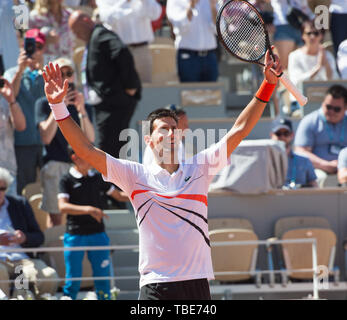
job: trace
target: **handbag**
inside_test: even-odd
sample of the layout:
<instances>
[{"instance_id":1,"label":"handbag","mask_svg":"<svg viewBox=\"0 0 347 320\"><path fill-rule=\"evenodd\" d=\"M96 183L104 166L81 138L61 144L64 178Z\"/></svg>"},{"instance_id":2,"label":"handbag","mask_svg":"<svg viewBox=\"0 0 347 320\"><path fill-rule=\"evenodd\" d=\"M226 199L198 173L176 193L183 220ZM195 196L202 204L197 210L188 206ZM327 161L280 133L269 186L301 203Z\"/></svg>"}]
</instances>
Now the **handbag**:
<instances>
[{"instance_id":1,"label":"handbag","mask_svg":"<svg viewBox=\"0 0 347 320\"><path fill-rule=\"evenodd\" d=\"M300 10L296 8L291 5L289 0L287 0L289 7L288 13L286 17L289 24L295 28L297 29L301 29L302 24L306 21L308 21L310 20L308 16L303 12Z\"/></svg>"}]
</instances>

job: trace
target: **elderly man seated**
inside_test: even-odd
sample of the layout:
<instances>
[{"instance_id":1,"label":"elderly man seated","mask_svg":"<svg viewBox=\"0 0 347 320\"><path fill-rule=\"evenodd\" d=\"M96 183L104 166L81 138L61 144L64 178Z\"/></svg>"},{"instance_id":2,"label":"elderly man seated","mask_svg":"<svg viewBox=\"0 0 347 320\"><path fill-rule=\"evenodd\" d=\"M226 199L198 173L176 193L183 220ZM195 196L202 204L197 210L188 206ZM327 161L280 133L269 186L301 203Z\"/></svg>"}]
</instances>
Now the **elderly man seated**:
<instances>
[{"instance_id":1,"label":"elderly man seated","mask_svg":"<svg viewBox=\"0 0 347 320\"><path fill-rule=\"evenodd\" d=\"M31 207L25 198L6 195L5 193L11 183L12 178L9 172L4 168L0 168L0 249L8 249L9 251L0 251L0 280L18 279L14 284L14 291L13 296L20 294L25 296L25 290L29 290L33 293L35 298L39 298L43 293L55 294L58 284L56 280L58 277L56 272L53 268L49 267L41 260L33 257L32 253L18 252L11 252L10 249L21 248L30 248L40 246L44 241L44 236L35 218ZM0 289L5 293L7 297L11 297L10 290L11 286L9 282L0 282ZM41 279L46 281L36 281Z\"/></svg>"}]
</instances>

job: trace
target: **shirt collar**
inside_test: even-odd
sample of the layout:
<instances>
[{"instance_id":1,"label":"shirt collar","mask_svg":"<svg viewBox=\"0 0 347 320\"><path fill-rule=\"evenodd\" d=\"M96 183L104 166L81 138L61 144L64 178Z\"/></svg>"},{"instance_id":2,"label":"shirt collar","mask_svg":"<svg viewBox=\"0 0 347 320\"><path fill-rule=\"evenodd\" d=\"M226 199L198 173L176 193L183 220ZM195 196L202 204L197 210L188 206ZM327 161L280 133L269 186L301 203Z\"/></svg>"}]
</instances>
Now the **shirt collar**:
<instances>
[{"instance_id":1,"label":"shirt collar","mask_svg":"<svg viewBox=\"0 0 347 320\"><path fill-rule=\"evenodd\" d=\"M81 179L83 176L83 174L79 172L76 168L72 166L69 170L69 172L73 177L77 179ZM92 170L88 170L88 176L91 177L95 175L95 172Z\"/></svg>"},{"instance_id":2,"label":"shirt collar","mask_svg":"<svg viewBox=\"0 0 347 320\"><path fill-rule=\"evenodd\" d=\"M169 175L171 174L165 169L159 166L155 160L154 160L148 168L149 168L150 172L154 175L158 175L162 173ZM172 176L178 173L178 172L182 170L183 166L181 161L179 161L179 166L177 170L172 174L170 175Z\"/></svg>"}]
</instances>

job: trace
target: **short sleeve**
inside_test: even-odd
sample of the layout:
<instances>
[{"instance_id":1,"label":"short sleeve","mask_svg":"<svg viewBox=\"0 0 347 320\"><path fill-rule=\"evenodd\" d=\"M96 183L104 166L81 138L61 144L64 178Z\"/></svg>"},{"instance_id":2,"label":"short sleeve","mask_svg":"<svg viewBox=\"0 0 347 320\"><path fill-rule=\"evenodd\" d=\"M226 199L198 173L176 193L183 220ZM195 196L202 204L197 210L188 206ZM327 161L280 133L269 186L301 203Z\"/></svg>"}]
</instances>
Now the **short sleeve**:
<instances>
[{"instance_id":1,"label":"short sleeve","mask_svg":"<svg viewBox=\"0 0 347 320\"><path fill-rule=\"evenodd\" d=\"M314 131L312 128L312 119L307 117L302 119L298 126L295 136L294 144L295 146L306 147L313 147L314 143Z\"/></svg>"},{"instance_id":2,"label":"short sleeve","mask_svg":"<svg viewBox=\"0 0 347 320\"><path fill-rule=\"evenodd\" d=\"M133 185L139 176L144 174L144 168L142 164L135 162L121 159L117 159L106 153L107 174L106 176L102 176L105 181L113 183L126 193L129 197L133 189Z\"/></svg>"},{"instance_id":3,"label":"short sleeve","mask_svg":"<svg viewBox=\"0 0 347 320\"><path fill-rule=\"evenodd\" d=\"M70 187L69 178L67 174L66 174L62 176L59 182L59 186L58 197L61 198L61 197L68 198L70 197L70 190L69 185Z\"/></svg>"}]
</instances>

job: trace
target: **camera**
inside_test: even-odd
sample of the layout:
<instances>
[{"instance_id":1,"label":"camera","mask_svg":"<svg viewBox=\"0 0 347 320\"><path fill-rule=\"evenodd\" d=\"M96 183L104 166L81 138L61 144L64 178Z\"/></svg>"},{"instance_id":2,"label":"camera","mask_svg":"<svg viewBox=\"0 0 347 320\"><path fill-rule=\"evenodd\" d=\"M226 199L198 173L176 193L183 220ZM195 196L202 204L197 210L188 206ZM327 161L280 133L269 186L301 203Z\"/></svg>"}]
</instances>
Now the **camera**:
<instances>
[{"instance_id":1,"label":"camera","mask_svg":"<svg viewBox=\"0 0 347 320\"><path fill-rule=\"evenodd\" d=\"M75 88L75 84L71 82L71 84L69 81L68 88L68 92L74 91L76 87ZM73 99L73 103L75 100L76 99Z\"/></svg>"},{"instance_id":2,"label":"camera","mask_svg":"<svg viewBox=\"0 0 347 320\"><path fill-rule=\"evenodd\" d=\"M25 38L24 41L24 47L26 54L28 58L31 58L34 53L35 53L36 49L36 43L35 38Z\"/></svg>"}]
</instances>

